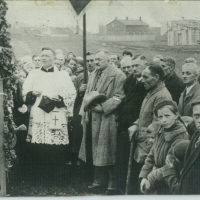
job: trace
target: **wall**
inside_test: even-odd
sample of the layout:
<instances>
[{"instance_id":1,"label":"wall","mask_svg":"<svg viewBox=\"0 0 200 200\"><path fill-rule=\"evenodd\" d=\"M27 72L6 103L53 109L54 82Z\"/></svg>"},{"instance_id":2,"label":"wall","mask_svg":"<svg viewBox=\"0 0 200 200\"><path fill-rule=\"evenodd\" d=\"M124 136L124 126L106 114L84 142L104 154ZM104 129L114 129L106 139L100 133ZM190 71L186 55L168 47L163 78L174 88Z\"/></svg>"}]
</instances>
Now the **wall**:
<instances>
[{"instance_id":1,"label":"wall","mask_svg":"<svg viewBox=\"0 0 200 200\"><path fill-rule=\"evenodd\" d=\"M126 34L133 35L143 35L144 33L147 34L149 33L149 26L126 26Z\"/></svg>"},{"instance_id":2,"label":"wall","mask_svg":"<svg viewBox=\"0 0 200 200\"><path fill-rule=\"evenodd\" d=\"M114 21L107 25L106 32L107 35L122 35L126 34L126 28L123 24L116 20L114 20Z\"/></svg>"},{"instance_id":3,"label":"wall","mask_svg":"<svg viewBox=\"0 0 200 200\"><path fill-rule=\"evenodd\" d=\"M95 35L91 35L87 38L88 40L99 41L97 40L102 41L109 41L114 42L114 41L118 42L123 41L155 41L155 36L153 35L109 35L103 36Z\"/></svg>"}]
</instances>

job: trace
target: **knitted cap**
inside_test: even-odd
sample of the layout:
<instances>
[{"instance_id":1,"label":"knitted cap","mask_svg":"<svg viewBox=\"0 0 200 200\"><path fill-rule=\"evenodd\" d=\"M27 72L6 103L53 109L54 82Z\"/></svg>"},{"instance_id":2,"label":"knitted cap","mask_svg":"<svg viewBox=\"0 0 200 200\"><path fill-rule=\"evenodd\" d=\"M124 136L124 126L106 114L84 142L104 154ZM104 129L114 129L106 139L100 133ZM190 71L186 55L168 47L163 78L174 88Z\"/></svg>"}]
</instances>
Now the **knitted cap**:
<instances>
[{"instance_id":1,"label":"knitted cap","mask_svg":"<svg viewBox=\"0 0 200 200\"><path fill-rule=\"evenodd\" d=\"M173 152L175 157L181 162L185 161L184 160L184 158L185 154L190 142L189 140L183 140L179 142L175 145Z\"/></svg>"},{"instance_id":2,"label":"knitted cap","mask_svg":"<svg viewBox=\"0 0 200 200\"><path fill-rule=\"evenodd\" d=\"M158 102L154 109L154 113L157 117L157 113L158 109L159 109L164 106L169 105L170 105L174 107L178 110L178 108L176 102L175 102L171 100L163 100L159 102Z\"/></svg>"}]
</instances>

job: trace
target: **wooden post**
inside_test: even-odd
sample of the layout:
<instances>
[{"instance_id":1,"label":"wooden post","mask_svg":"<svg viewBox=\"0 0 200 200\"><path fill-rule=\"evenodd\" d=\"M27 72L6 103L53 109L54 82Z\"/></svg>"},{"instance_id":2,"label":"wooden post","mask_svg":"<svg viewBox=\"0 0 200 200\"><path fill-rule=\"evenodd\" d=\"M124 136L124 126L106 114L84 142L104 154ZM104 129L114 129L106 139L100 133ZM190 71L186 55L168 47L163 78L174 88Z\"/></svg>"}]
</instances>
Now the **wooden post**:
<instances>
[{"instance_id":1,"label":"wooden post","mask_svg":"<svg viewBox=\"0 0 200 200\"><path fill-rule=\"evenodd\" d=\"M85 85L87 82L87 77L88 73L87 75L86 62L86 12L83 16L83 52L84 66L84 81Z\"/></svg>"},{"instance_id":2,"label":"wooden post","mask_svg":"<svg viewBox=\"0 0 200 200\"><path fill-rule=\"evenodd\" d=\"M4 80L0 79L0 197L5 197L6 195L6 180L5 163L5 158L3 146L4 144L4 134L3 136L4 115L3 98L3 81Z\"/></svg>"}]
</instances>

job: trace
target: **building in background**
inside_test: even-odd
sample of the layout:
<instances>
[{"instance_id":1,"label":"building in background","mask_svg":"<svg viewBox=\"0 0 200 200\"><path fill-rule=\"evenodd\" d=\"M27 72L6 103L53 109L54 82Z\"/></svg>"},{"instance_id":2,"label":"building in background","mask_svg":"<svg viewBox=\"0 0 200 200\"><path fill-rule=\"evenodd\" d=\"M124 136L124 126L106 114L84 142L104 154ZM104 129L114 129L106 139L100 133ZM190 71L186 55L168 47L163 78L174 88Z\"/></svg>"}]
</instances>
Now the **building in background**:
<instances>
[{"instance_id":1,"label":"building in background","mask_svg":"<svg viewBox=\"0 0 200 200\"><path fill-rule=\"evenodd\" d=\"M186 20L183 18L180 20L174 20L167 24L168 28L168 32L167 30L168 36L168 46L172 46L189 45L198 45L200 42L200 20Z\"/></svg>"},{"instance_id":2,"label":"building in background","mask_svg":"<svg viewBox=\"0 0 200 200\"><path fill-rule=\"evenodd\" d=\"M145 35L149 34L149 25L143 21L142 20L140 16L138 20L129 20L127 16L125 20L120 20L116 18L113 21L106 25L106 34L109 35Z\"/></svg>"}]
</instances>

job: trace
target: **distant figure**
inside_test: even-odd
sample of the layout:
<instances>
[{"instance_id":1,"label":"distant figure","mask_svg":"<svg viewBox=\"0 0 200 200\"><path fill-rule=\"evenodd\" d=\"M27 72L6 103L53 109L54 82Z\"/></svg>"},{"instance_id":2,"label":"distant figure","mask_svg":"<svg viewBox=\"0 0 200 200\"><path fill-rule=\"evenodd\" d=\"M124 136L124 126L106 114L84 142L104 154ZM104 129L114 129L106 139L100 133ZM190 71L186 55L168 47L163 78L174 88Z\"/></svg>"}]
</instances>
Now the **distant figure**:
<instances>
[{"instance_id":1,"label":"distant figure","mask_svg":"<svg viewBox=\"0 0 200 200\"><path fill-rule=\"evenodd\" d=\"M75 58L70 58L72 59L68 59L68 66L72 71L72 73L74 76L77 70L77 59Z\"/></svg>"},{"instance_id":2,"label":"distant figure","mask_svg":"<svg viewBox=\"0 0 200 200\"><path fill-rule=\"evenodd\" d=\"M192 63L197 64L197 60L193 58L188 58L183 61L186 63Z\"/></svg>"},{"instance_id":3,"label":"distant figure","mask_svg":"<svg viewBox=\"0 0 200 200\"><path fill-rule=\"evenodd\" d=\"M60 72L61 68L61 64L59 59L55 59L54 62L54 66L57 67L57 68Z\"/></svg>"},{"instance_id":4,"label":"distant figure","mask_svg":"<svg viewBox=\"0 0 200 200\"><path fill-rule=\"evenodd\" d=\"M63 54L59 53L55 55L55 59L59 60L60 61L61 69L65 68L65 58Z\"/></svg>"},{"instance_id":5,"label":"distant figure","mask_svg":"<svg viewBox=\"0 0 200 200\"><path fill-rule=\"evenodd\" d=\"M35 69L37 69L41 67L41 59L39 55L33 55L32 60L33 58L33 62L35 65Z\"/></svg>"},{"instance_id":6,"label":"distant figure","mask_svg":"<svg viewBox=\"0 0 200 200\"><path fill-rule=\"evenodd\" d=\"M63 51L60 49L56 49L55 51L55 55L58 54L63 54Z\"/></svg>"},{"instance_id":7,"label":"distant figure","mask_svg":"<svg viewBox=\"0 0 200 200\"><path fill-rule=\"evenodd\" d=\"M130 51L126 50L122 53L123 58L124 57L128 56L131 57L132 57L132 53Z\"/></svg>"},{"instance_id":8,"label":"distant figure","mask_svg":"<svg viewBox=\"0 0 200 200\"><path fill-rule=\"evenodd\" d=\"M163 57L162 55L155 55L153 58L153 62L161 62L159 61L164 58Z\"/></svg>"},{"instance_id":9,"label":"distant figure","mask_svg":"<svg viewBox=\"0 0 200 200\"><path fill-rule=\"evenodd\" d=\"M178 105L180 96L183 91L185 87L184 83L183 85L183 80L176 74L175 70L176 62L174 58L170 57L164 57L164 58L160 60L162 68L163 68L164 74L164 80L166 88L167 88L171 95L173 100L174 100Z\"/></svg>"},{"instance_id":10,"label":"distant figure","mask_svg":"<svg viewBox=\"0 0 200 200\"><path fill-rule=\"evenodd\" d=\"M21 58L22 65L23 63L24 67L26 63L32 63L32 57L27 55Z\"/></svg>"},{"instance_id":11,"label":"distant figure","mask_svg":"<svg viewBox=\"0 0 200 200\"><path fill-rule=\"evenodd\" d=\"M32 62L30 63L26 63L24 67L27 72L30 73L34 68L35 70L35 66Z\"/></svg>"},{"instance_id":12,"label":"distant figure","mask_svg":"<svg viewBox=\"0 0 200 200\"><path fill-rule=\"evenodd\" d=\"M77 58L76 57L72 52L69 52L67 55L67 60L69 60L73 58Z\"/></svg>"},{"instance_id":13,"label":"distant figure","mask_svg":"<svg viewBox=\"0 0 200 200\"><path fill-rule=\"evenodd\" d=\"M131 73L132 74L133 71L132 66L132 61L131 57L124 57L123 59L122 57L121 64L121 68L122 72L128 77Z\"/></svg>"}]
</instances>

